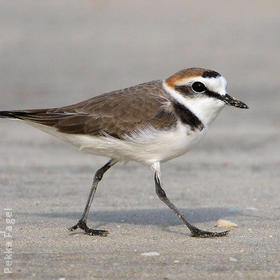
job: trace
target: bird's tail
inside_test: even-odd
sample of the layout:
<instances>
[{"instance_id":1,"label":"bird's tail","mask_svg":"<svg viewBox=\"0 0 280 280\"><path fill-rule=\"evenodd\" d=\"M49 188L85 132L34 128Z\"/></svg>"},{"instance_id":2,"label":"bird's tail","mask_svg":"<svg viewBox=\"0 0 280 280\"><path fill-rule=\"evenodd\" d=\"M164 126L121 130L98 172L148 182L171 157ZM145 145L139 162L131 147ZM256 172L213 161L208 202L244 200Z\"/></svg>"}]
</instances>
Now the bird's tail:
<instances>
[{"instance_id":1,"label":"bird's tail","mask_svg":"<svg viewBox=\"0 0 280 280\"><path fill-rule=\"evenodd\" d=\"M0 111L0 118L6 118L23 120L37 122L42 124L48 121L52 121L57 118L56 117L58 114L59 116L62 114L56 113L48 112L48 109L33 109L29 110L25 110L5 111Z\"/></svg>"},{"instance_id":2,"label":"bird's tail","mask_svg":"<svg viewBox=\"0 0 280 280\"><path fill-rule=\"evenodd\" d=\"M0 111L0 118L7 118L22 119L26 113L27 112L21 111Z\"/></svg>"},{"instance_id":3,"label":"bird's tail","mask_svg":"<svg viewBox=\"0 0 280 280\"><path fill-rule=\"evenodd\" d=\"M57 112L56 108L53 109L36 109L26 110L4 111L0 111L0 118L6 118L15 119L32 122L35 123L48 126L56 126L61 120L62 122L66 120L68 127L69 125L67 121L69 118L72 119L75 117L75 113L69 112ZM82 115L80 119L82 119L81 121L85 119L85 115Z\"/></svg>"}]
</instances>

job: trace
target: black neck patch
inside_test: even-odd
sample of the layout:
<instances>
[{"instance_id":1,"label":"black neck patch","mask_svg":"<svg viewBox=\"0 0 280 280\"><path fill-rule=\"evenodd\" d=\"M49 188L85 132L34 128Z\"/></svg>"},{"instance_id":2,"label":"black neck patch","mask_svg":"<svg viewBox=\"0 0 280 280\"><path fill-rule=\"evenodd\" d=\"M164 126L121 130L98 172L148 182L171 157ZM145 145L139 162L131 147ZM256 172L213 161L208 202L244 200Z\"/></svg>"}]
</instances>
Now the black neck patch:
<instances>
[{"instance_id":1,"label":"black neck patch","mask_svg":"<svg viewBox=\"0 0 280 280\"><path fill-rule=\"evenodd\" d=\"M207 70L203 72L202 77L205 78L215 78L221 76L218 72L214 71Z\"/></svg>"},{"instance_id":2,"label":"black neck patch","mask_svg":"<svg viewBox=\"0 0 280 280\"><path fill-rule=\"evenodd\" d=\"M201 131L204 127L204 126L200 119L192 112L186 107L182 104L174 100L173 102L173 106L176 114L184 124L186 124L190 126L192 130L198 129Z\"/></svg>"}]
</instances>

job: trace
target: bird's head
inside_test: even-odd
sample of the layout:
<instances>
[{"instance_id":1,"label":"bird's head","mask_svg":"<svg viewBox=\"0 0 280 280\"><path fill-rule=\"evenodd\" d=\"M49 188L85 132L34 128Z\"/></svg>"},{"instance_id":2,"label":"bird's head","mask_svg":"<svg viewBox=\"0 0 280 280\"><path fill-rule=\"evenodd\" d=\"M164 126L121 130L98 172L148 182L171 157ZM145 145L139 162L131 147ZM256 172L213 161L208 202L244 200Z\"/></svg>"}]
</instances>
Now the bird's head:
<instances>
[{"instance_id":1,"label":"bird's head","mask_svg":"<svg viewBox=\"0 0 280 280\"><path fill-rule=\"evenodd\" d=\"M248 106L244 103L227 94L226 88L227 84L226 80L222 75L215 71L201 68L190 68L179 71L165 80L163 84L164 88L169 92L172 97L184 105L199 117L203 122L207 124L213 121L217 115L225 105L228 105L244 109L248 109Z\"/></svg>"},{"instance_id":2,"label":"bird's head","mask_svg":"<svg viewBox=\"0 0 280 280\"><path fill-rule=\"evenodd\" d=\"M247 105L241 101L227 94L226 89L227 83L225 78L221 75L215 71L201 68L190 68L179 71L170 77L166 81L167 86L186 97L195 99L204 97L218 100L223 102L224 104L244 109L248 109Z\"/></svg>"}]
</instances>

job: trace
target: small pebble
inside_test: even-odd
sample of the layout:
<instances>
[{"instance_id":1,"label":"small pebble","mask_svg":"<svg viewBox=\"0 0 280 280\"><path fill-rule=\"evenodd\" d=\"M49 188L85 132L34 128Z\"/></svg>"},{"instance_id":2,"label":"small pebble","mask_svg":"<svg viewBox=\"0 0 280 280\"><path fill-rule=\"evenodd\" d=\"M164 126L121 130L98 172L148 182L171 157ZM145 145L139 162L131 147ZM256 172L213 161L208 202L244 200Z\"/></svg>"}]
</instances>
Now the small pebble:
<instances>
[{"instance_id":1,"label":"small pebble","mask_svg":"<svg viewBox=\"0 0 280 280\"><path fill-rule=\"evenodd\" d=\"M233 257L231 257L228 259L232 262L237 262L237 259Z\"/></svg>"},{"instance_id":2,"label":"small pebble","mask_svg":"<svg viewBox=\"0 0 280 280\"><path fill-rule=\"evenodd\" d=\"M143 256L157 256L161 255L157 252L146 252L141 254Z\"/></svg>"},{"instance_id":3,"label":"small pebble","mask_svg":"<svg viewBox=\"0 0 280 280\"><path fill-rule=\"evenodd\" d=\"M234 223L228 220L220 219L218 221L217 219L216 226L217 227L225 227L223 228L237 227L237 224Z\"/></svg>"},{"instance_id":4,"label":"small pebble","mask_svg":"<svg viewBox=\"0 0 280 280\"><path fill-rule=\"evenodd\" d=\"M177 260L174 260L174 263L179 263L181 261Z\"/></svg>"}]
</instances>

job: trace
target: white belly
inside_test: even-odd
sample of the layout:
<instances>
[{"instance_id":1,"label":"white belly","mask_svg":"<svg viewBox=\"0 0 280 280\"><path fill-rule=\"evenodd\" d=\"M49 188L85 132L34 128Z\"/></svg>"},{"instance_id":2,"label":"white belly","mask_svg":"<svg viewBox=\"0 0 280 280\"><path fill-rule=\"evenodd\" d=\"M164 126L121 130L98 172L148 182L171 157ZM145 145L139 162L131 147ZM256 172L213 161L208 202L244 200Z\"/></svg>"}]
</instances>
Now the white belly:
<instances>
[{"instance_id":1,"label":"white belly","mask_svg":"<svg viewBox=\"0 0 280 280\"><path fill-rule=\"evenodd\" d=\"M55 136L76 146L81 150L97 155L103 156L119 160L120 161L136 161L145 164L150 165L156 162L163 162L182 155L192 148L193 145L196 144L205 133L207 129L191 131L190 128L179 123L176 127L169 131L159 131L152 128L148 128L132 135L123 140L118 139L108 136L95 136L75 134L67 134L58 132L56 129L41 125L29 123L39 129Z\"/></svg>"},{"instance_id":2,"label":"white belly","mask_svg":"<svg viewBox=\"0 0 280 280\"><path fill-rule=\"evenodd\" d=\"M205 130L201 131L198 130L192 131L185 126L180 124L171 131L157 131L154 129L148 129L136 134L131 137L126 137L126 140L120 140L109 136L107 137L100 137L80 135L63 135L65 140L69 141L80 149L91 153L116 159L120 161L135 161L150 165L156 162L163 162L181 155L187 152L194 144L198 142L202 135L204 134Z\"/></svg>"}]
</instances>

